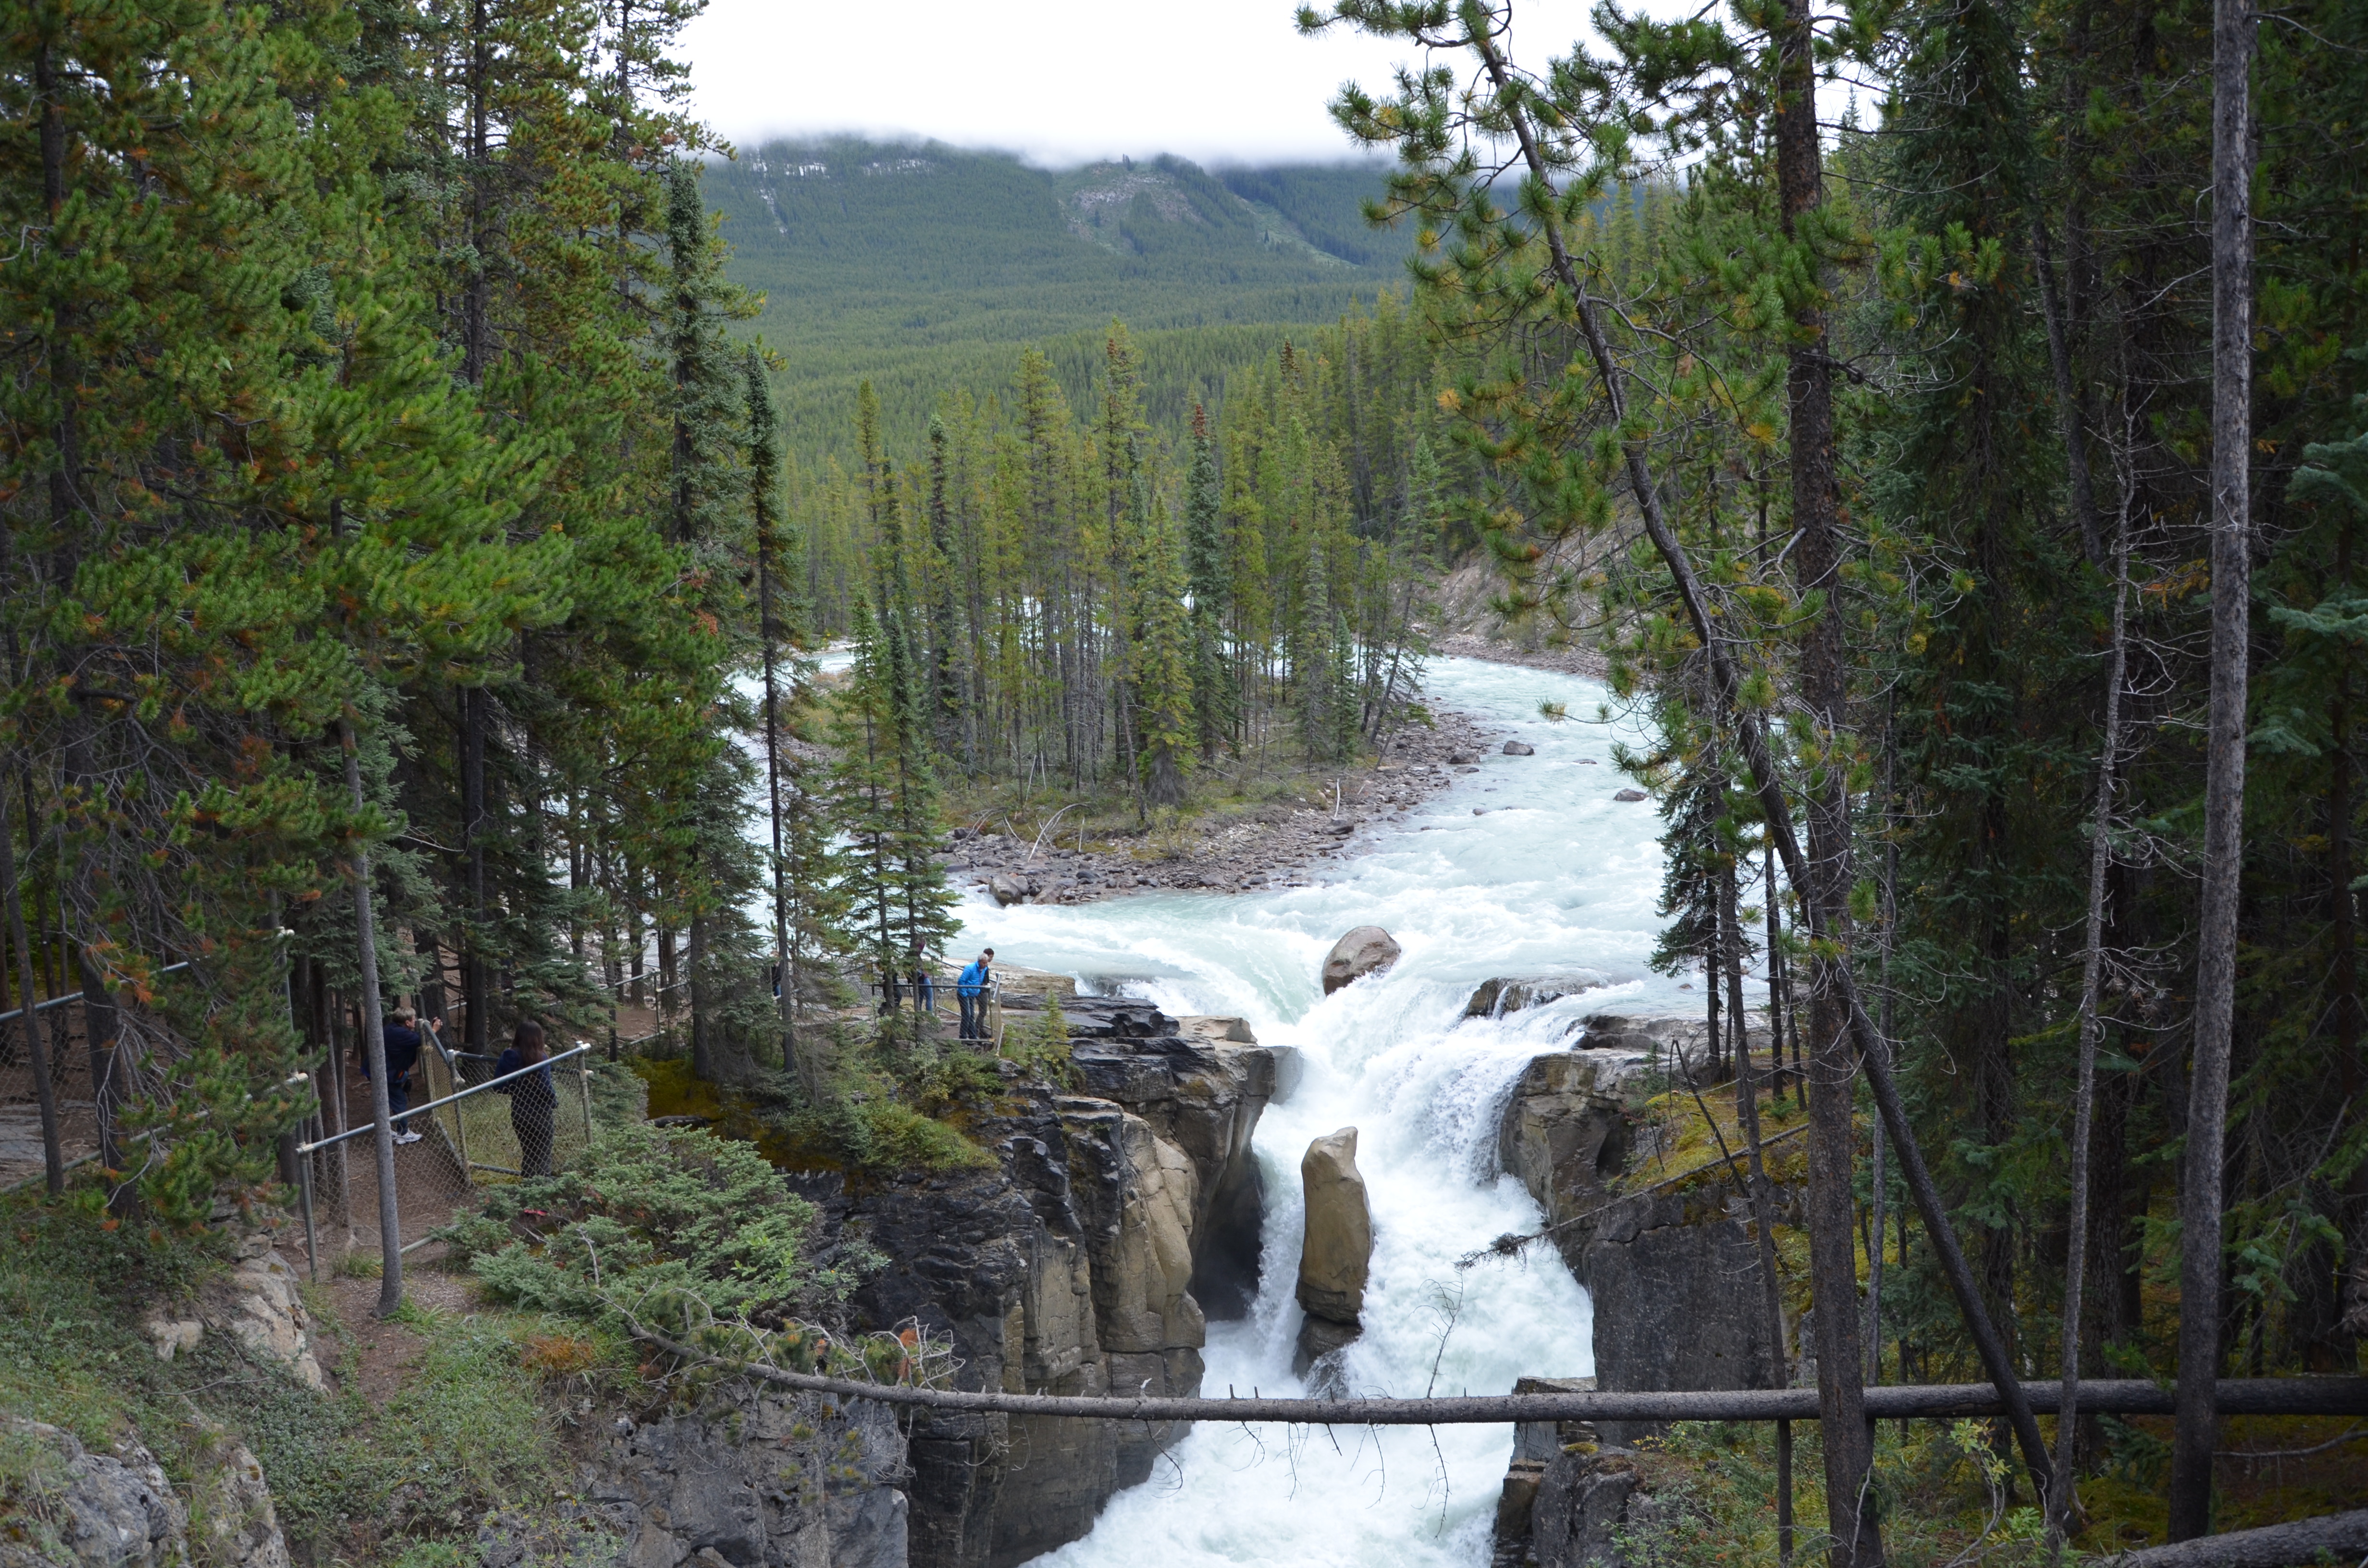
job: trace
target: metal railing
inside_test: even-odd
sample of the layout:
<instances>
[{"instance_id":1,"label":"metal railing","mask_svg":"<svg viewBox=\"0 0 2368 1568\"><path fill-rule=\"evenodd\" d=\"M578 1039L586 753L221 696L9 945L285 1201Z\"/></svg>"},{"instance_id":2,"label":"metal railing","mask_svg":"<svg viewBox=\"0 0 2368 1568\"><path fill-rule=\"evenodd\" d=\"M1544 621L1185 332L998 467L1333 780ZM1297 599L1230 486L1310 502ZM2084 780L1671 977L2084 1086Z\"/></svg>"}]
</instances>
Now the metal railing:
<instances>
[{"instance_id":1,"label":"metal railing","mask_svg":"<svg viewBox=\"0 0 2368 1568\"><path fill-rule=\"evenodd\" d=\"M445 1090L392 1118L404 1129L395 1150L398 1197L410 1197L413 1217L426 1221L420 1234L401 1243L405 1254L427 1243L427 1230L443 1222L474 1188L489 1180L516 1180L551 1172L588 1147L592 1133L590 1080L592 1044L584 1043L547 1060L470 1085L457 1085L450 1075L450 1054L438 1039L436 1053L423 1053L433 1092L438 1065L446 1067ZM374 1202L360 1202L358 1188L376 1184L378 1167L345 1157L351 1142L376 1133L374 1115L337 1133L298 1144L295 1151L310 1268L317 1280L321 1250L318 1214L324 1208L354 1232L358 1214L374 1213ZM539 1074L552 1081L552 1103L546 1108L519 1098L512 1091ZM574 1096L560 1094L554 1074L570 1062L575 1063ZM484 1096L499 1092L511 1101L506 1112Z\"/></svg>"},{"instance_id":2,"label":"metal railing","mask_svg":"<svg viewBox=\"0 0 2368 1568\"><path fill-rule=\"evenodd\" d=\"M934 1016L946 1012L960 1019L959 971L950 973L924 970L929 983L926 990L916 985L911 971L890 978L872 978L860 983L867 999L877 999L877 1010L883 1014L902 1010L926 994L921 1009ZM996 1054L1001 1054L1003 1033L1003 1006L1000 979L990 970L975 998L980 1035L967 1037L984 1043L991 1042Z\"/></svg>"}]
</instances>

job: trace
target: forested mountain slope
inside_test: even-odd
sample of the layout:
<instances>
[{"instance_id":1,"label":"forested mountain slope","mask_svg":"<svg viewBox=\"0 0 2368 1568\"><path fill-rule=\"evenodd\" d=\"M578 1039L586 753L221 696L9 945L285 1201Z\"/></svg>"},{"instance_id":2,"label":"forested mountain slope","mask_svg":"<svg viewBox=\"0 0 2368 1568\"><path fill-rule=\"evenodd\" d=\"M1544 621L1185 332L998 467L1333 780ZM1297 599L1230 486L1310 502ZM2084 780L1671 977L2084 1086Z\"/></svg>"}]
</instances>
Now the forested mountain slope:
<instances>
[{"instance_id":1,"label":"forested mountain slope","mask_svg":"<svg viewBox=\"0 0 2368 1568\"><path fill-rule=\"evenodd\" d=\"M1196 397L1212 403L1227 371L1272 352L1275 324L1332 323L1355 301L1400 285L1410 234L1367 227L1360 203L1381 193L1381 174L1372 165L1302 165L1206 171L1183 159L1120 160L1057 173L1030 167L1011 155L910 143L772 142L710 164L704 184L732 250L731 277L766 298L754 327L784 361L776 380L791 451L807 458L847 445L858 382L873 381L890 437L915 437L950 381L984 389L1008 383L1023 346L1042 347L1073 397L1082 396L1110 319L1122 316L1138 334L1153 415L1180 418Z\"/></svg>"}]
</instances>

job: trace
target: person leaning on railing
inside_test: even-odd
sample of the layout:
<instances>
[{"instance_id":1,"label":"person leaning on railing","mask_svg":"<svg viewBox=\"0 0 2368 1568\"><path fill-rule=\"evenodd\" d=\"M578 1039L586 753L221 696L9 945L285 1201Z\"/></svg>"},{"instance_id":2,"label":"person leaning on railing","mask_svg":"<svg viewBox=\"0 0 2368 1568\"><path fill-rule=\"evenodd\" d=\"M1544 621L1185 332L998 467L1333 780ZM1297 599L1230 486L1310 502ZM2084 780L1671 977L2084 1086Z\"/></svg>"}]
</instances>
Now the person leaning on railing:
<instances>
[{"instance_id":1,"label":"person leaning on railing","mask_svg":"<svg viewBox=\"0 0 2368 1568\"><path fill-rule=\"evenodd\" d=\"M960 1035L964 1040L984 1040L985 1032L985 993L991 982L991 968L995 950L988 947L957 976L956 992L961 1012Z\"/></svg>"},{"instance_id":2,"label":"person leaning on railing","mask_svg":"<svg viewBox=\"0 0 2368 1568\"><path fill-rule=\"evenodd\" d=\"M422 1134L410 1129L406 1116L411 1079L421 1053L422 1040L413 1008L399 1006L382 1025L382 1033L390 1113L396 1143L407 1144L421 1142ZM368 1063L365 1056L361 1077L368 1079Z\"/></svg>"},{"instance_id":3,"label":"person leaning on railing","mask_svg":"<svg viewBox=\"0 0 2368 1568\"><path fill-rule=\"evenodd\" d=\"M520 1151L519 1175L524 1178L552 1175L552 1137L556 1113L556 1094L547 1064L517 1079L500 1089L510 1097L512 1124ZM496 1078L548 1062L544 1030L539 1023L529 1017L518 1022L512 1045L504 1051L496 1066Z\"/></svg>"}]
</instances>

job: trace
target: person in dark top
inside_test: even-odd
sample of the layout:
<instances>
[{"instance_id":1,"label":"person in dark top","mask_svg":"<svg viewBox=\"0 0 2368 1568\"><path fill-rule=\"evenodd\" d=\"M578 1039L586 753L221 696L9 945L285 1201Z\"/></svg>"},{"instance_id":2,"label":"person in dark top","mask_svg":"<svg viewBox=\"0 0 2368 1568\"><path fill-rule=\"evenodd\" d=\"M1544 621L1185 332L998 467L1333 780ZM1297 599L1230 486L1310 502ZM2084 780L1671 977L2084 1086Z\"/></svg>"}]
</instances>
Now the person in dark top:
<instances>
[{"instance_id":1,"label":"person in dark top","mask_svg":"<svg viewBox=\"0 0 2368 1568\"><path fill-rule=\"evenodd\" d=\"M927 955L921 943L916 942L913 946L911 957L911 976L916 1010L934 1013L934 982L928 966Z\"/></svg>"},{"instance_id":2,"label":"person in dark top","mask_svg":"<svg viewBox=\"0 0 2368 1568\"><path fill-rule=\"evenodd\" d=\"M519 1175L528 1178L550 1176L557 1098L547 1064L519 1077L502 1087L511 1101L511 1119L520 1152ZM511 1046L504 1051L496 1065L496 1078L548 1062L543 1027L529 1017L519 1022Z\"/></svg>"},{"instance_id":3,"label":"person in dark top","mask_svg":"<svg viewBox=\"0 0 2368 1568\"><path fill-rule=\"evenodd\" d=\"M398 1006L383 1024L383 1045L389 1104L396 1143L408 1144L421 1141L422 1134L409 1130L406 1116L411 1077L416 1066L422 1044L415 1012L407 1006Z\"/></svg>"}]
</instances>

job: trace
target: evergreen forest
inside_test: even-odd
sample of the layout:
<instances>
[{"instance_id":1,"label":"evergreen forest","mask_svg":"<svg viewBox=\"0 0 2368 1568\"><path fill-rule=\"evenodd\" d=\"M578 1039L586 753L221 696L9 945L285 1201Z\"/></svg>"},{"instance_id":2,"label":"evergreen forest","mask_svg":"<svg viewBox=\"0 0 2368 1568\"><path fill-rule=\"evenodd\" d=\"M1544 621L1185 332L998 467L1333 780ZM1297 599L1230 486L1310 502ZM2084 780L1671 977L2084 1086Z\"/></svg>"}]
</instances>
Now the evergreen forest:
<instances>
[{"instance_id":1,"label":"evergreen forest","mask_svg":"<svg viewBox=\"0 0 2368 1568\"><path fill-rule=\"evenodd\" d=\"M23 1206L81 1207L117 1245L170 1247L288 1194L294 1141L325 1130L313 1068L379 1041L396 997L455 1020L454 1048L490 1058L524 1016L634 1060L655 1110L693 1108L779 1164L861 1187L991 1165L964 1112L1024 1070L1069 1083L1059 1011L999 1062L870 1001L959 930L945 857L989 804L1172 827L1260 776L1334 776L1417 724L1446 574L1485 562L1500 619L1601 658L1610 706L1650 717L1656 741L1620 758L1664 815L1663 967L1704 982L1719 1101L1752 1131L1736 1201L1776 1246L1757 1119L1788 1106L1808 1128L1784 1222L1817 1305L1799 1338L1821 1402L1815 1551L1847 1568L1885 1561L1870 1384L1997 1383L2008 1411L1981 1433L2024 1548L2102 1550L2082 1509L2177 1541L2214 1531L2215 1379L2368 1373L2368 1021L2360 949L2368 584L2368 3L2323 0L2258 13L2233 0L1786 0L1667 20L1606 5L1586 41L1514 48L1514 0L1334 0L1299 23L1392 40L1419 62L1332 103L1360 165L1208 171L1176 158L1048 174L997 154L847 140L728 148L688 112L679 34L700 6L29 0L0 27L0 1010L80 994L0 1028L0 1062L37 1096L46 1168ZM2044 1423L2018 1389L2114 1376L2176 1389L2161 1431L2092 1413ZM95 1159L66 1168L68 1053L97 1120ZM1745 971L1769 973L1772 1061L1751 1056ZM620 1040L618 1012L665 998L663 1037Z\"/></svg>"}]
</instances>

